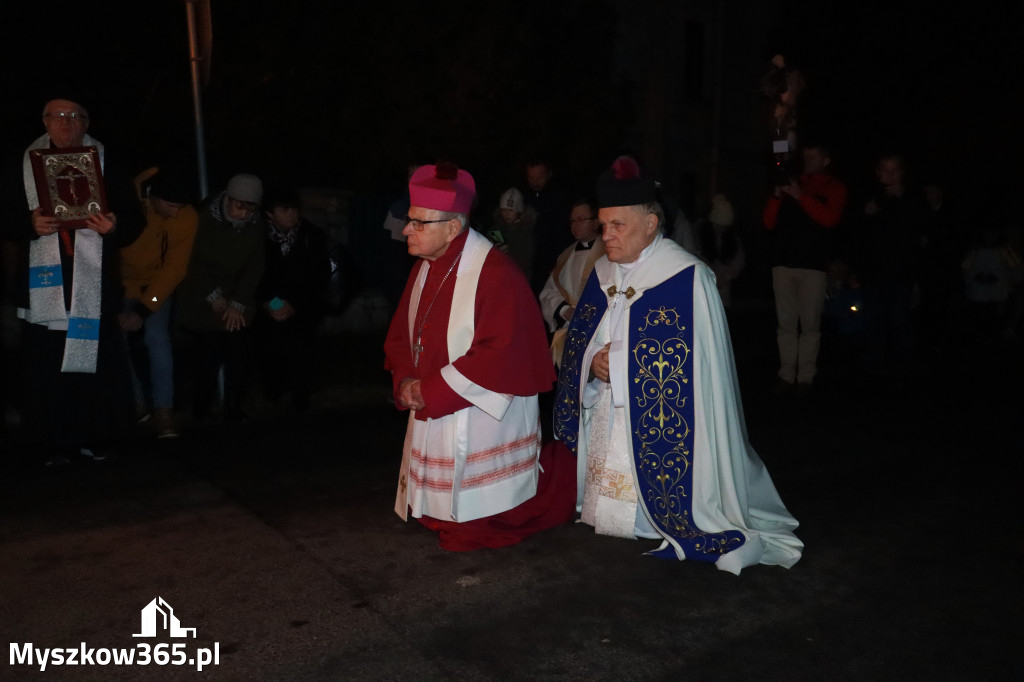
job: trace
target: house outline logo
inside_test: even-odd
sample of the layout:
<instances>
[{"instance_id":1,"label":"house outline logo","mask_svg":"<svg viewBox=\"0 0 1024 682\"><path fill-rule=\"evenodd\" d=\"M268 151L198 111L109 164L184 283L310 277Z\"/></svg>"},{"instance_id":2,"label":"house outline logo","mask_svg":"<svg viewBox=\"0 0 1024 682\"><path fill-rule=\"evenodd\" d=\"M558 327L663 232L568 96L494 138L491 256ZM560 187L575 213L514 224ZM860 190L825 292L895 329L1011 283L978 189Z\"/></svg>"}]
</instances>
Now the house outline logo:
<instances>
[{"instance_id":1,"label":"house outline logo","mask_svg":"<svg viewBox=\"0 0 1024 682\"><path fill-rule=\"evenodd\" d=\"M136 637L157 637L159 631L162 635L165 630L170 637L196 637L196 628L182 628L179 620L174 614L173 609L162 597L157 596L141 610L141 632L131 636Z\"/></svg>"}]
</instances>

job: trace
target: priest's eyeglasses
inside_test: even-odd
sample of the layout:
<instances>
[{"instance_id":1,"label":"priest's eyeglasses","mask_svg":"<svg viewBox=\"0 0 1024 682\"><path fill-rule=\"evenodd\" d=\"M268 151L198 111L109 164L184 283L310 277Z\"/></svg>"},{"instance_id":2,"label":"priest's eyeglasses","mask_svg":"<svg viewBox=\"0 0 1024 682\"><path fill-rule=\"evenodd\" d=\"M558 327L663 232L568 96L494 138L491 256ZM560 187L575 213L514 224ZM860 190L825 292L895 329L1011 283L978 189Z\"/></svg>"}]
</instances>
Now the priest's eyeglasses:
<instances>
[{"instance_id":1,"label":"priest's eyeglasses","mask_svg":"<svg viewBox=\"0 0 1024 682\"><path fill-rule=\"evenodd\" d=\"M411 226L415 231L422 231L425 229L425 225L429 224L450 222L450 219L422 220L414 219L407 215L403 217L407 226Z\"/></svg>"},{"instance_id":2,"label":"priest's eyeglasses","mask_svg":"<svg viewBox=\"0 0 1024 682\"><path fill-rule=\"evenodd\" d=\"M76 112L55 112L51 113L46 113L43 118L55 119L59 121L75 122L88 120L88 116L84 113Z\"/></svg>"},{"instance_id":3,"label":"priest's eyeglasses","mask_svg":"<svg viewBox=\"0 0 1024 682\"><path fill-rule=\"evenodd\" d=\"M568 222L572 225L574 224L587 222L592 220L596 220L598 216L593 216L589 217L570 218Z\"/></svg>"}]
</instances>

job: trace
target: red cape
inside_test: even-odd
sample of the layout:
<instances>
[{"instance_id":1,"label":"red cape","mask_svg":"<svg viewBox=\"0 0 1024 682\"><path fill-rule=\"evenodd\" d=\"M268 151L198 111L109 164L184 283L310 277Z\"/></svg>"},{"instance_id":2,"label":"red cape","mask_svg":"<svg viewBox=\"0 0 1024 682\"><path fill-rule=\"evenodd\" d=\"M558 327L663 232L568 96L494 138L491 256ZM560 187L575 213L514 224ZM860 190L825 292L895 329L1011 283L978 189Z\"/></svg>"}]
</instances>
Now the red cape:
<instances>
[{"instance_id":1,"label":"red cape","mask_svg":"<svg viewBox=\"0 0 1024 682\"><path fill-rule=\"evenodd\" d=\"M392 372L396 398L399 386L405 378L419 378L426 408L416 412L417 419L440 418L472 404L451 389L441 376L440 370L450 363L469 380L493 392L522 396L534 395L552 390L555 373L539 306L523 274L510 258L494 247L489 251L481 271L475 299L474 335L469 352L453 361L448 356L447 331L458 264L441 287L442 281L465 244L467 236L465 231L452 242L444 255L432 263L420 297L416 320L416 332L422 323L422 351L418 366L414 366L408 321L411 293L415 282L426 262L421 260L413 268L385 340L386 369Z\"/></svg>"}]
</instances>

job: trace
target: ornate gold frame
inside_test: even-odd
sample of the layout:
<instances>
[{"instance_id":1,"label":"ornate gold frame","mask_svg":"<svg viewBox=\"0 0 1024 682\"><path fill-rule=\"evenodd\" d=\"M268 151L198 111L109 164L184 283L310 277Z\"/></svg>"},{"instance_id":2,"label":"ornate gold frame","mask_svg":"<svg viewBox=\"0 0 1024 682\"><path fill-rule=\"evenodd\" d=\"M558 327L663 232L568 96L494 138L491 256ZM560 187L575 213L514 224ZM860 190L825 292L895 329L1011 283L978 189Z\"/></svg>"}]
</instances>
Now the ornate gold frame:
<instances>
[{"instance_id":1,"label":"ornate gold frame","mask_svg":"<svg viewBox=\"0 0 1024 682\"><path fill-rule=\"evenodd\" d=\"M29 152L39 203L44 215L55 216L61 220L61 229L76 229L85 226L87 218L92 214L109 211L98 151L94 146L60 149L37 149Z\"/></svg>"}]
</instances>

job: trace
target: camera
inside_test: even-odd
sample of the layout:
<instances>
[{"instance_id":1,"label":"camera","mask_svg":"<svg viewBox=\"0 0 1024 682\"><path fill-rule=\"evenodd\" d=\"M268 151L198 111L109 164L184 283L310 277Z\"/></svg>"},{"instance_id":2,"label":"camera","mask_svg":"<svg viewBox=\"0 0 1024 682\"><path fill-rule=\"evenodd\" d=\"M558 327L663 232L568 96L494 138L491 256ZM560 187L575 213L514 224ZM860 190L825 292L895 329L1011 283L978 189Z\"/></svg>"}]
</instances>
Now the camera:
<instances>
[{"instance_id":1,"label":"camera","mask_svg":"<svg viewBox=\"0 0 1024 682\"><path fill-rule=\"evenodd\" d=\"M773 187L783 187L792 184L797 175L790 161L783 159L776 159L772 165L770 172L771 183Z\"/></svg>"},{"instance_id":2,"label":"camera","mask_svg":"<svg viewBox=\"0 0 1024 682\"><path fill-rule=\"evenodd\" d=\"M772 146L772 150L774 158L770 171L771 185L777 187L786 186L792 183L797 175L789 157L790 146L787 140L783 139L778 139L773 141Z\"/></svg>"}]
</instances>

